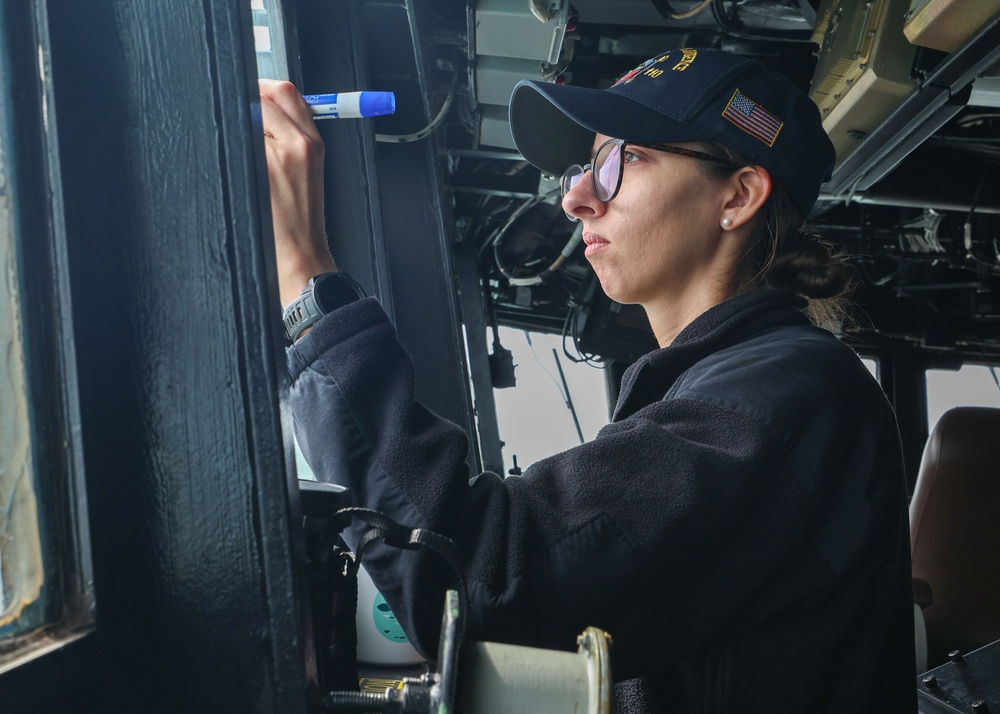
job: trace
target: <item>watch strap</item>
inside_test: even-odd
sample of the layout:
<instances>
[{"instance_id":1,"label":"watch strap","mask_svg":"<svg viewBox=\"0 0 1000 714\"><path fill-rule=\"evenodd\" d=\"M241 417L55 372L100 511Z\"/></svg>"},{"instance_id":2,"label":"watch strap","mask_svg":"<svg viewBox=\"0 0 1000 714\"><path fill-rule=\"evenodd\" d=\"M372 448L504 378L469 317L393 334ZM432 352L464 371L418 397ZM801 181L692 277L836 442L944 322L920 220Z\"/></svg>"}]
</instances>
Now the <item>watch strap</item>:
<instances>
[{"instance_id":1,"label":"watch strap","mask_svg":"<svg viewBox=\"0 0 1000 714\"><path fill-rule=\"evenodd\" d=\"M283 312L283 320L286 338L293 344L303 332L332 310L366 297L364 290L352 277L342 272L328 272L313 277L301 293Z\"/></svg>"}]
</instances>

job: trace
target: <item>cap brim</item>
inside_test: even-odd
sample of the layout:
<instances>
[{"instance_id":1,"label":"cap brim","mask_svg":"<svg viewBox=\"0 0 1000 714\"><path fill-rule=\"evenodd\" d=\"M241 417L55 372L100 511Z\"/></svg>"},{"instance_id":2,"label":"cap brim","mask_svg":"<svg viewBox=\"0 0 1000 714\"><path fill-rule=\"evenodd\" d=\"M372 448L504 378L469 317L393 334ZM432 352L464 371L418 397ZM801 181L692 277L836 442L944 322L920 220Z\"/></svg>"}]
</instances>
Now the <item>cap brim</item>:
<instances>
[{"instance_id":1,"label":"cap brim","mask_svg":"<svg viewBox=\"0 0 1000 714\"><path fill-rule=\"evenodd\" d=\"M516 85L511 97L509 119L513 140L518 150L525 159L546 173L558 176L573 163L585 163L592 149L593 140L596 133L637 143L660 143L708 140L714 137L703 130L693 127L650 108L640 102L612 91L523 80Z\"/></svg>"}]
</instances>

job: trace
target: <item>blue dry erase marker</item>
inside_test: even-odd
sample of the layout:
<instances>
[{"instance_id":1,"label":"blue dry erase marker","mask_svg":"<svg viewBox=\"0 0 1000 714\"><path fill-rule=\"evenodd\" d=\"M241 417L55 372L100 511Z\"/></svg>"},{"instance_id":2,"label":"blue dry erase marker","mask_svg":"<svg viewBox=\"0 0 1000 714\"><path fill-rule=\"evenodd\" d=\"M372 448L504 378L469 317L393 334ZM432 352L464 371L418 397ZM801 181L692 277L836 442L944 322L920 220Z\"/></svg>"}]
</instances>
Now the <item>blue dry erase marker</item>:
<instances>
[{"instance_id":1,"label":"blue dry erase marker","mask_svg":"<svg viewBox=\"0 0 1000 714\"><path fill-rule=\"evenodd\" d=\"M337 118L358 118L382 116L395 113L395 98L393 92L381 91L363 91L328 94L304 95L304 99L310 106L314 119Z\"/></svg>"}]
</instances>

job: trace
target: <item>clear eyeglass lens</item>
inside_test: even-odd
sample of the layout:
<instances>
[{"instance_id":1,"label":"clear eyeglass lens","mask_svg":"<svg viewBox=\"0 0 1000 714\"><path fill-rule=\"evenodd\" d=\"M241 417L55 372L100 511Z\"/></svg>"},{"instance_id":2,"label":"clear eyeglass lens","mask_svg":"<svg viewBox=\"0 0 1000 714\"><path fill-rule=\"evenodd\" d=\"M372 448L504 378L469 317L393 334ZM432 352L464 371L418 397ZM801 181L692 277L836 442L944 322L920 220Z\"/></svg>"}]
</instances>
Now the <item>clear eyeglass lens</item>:
<instances>
[{"instance_id":1,"label":"clear eyeglass lens","mask_svg":"<svg viewBox=\"0 0 1000 714\"><path fill-rule=\"evenodd\" d=\"M622 143L618 142L608 142L601 147L595 157L594 164L596 191L597 197L602 201L609 201L616 191L620 182L622 165L621 156Z\"/></svg>"},{"instance_id":2,"label":"clear eyeglass lens","mask_svg":"<svg viewBox=\"0 0 1000 714\"><path fill-rule=\"evenodd\" d=\"M579 182L583 175L584 169L579 165L573 165L567 169L562 178L562 183L561 187L562 191L562 196L565 197Z\"/></svg>"},{"instance_id":3,"label":"clear eyeglass lens","mask_svg":"<svg viewBox=\"0 0 1000 714\"><path fill-rule=\"evenodd\" d=\"M564 173L561 180L561 191L563 199L577 185L582 178L585 171L584 167L577 165L571 165ZM579 219L567 211L566 216L571 222L577 222Z\"/></svg>"}]
</instances>

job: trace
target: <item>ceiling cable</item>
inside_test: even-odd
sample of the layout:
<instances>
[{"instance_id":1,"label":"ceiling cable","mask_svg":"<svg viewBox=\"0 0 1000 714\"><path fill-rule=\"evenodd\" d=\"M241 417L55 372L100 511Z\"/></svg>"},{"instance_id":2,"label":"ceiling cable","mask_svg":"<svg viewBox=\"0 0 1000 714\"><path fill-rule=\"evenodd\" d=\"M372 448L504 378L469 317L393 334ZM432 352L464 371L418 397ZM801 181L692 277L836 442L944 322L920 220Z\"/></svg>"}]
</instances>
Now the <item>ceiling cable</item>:
<instances>
[{"instance_id":1,"label":"ceiling cable","mask_svg":"<svg viewBox=\"0 0 1000 714\"><path fill-rule=\"evenodd\" d=\"M670 19L682 20L694 17L702 12L712 4L713 0L704 0L700 5L693 9L682 13L670 13Z\"/></svg>"},{"instance_id":2,"label":"ceiling cable","mask_svg":"<svg viewBox=\"0 0 1000 714\"><path fill-rule=\"evenodd\" d=\"M458 71L456 70L453 75L453 80L447 96L441 108L435 118L425 127L417 132L404 135L395 135L375 134L375 140L378 142L391 143L406 143L420 140L430 135L441 123L447 115L453 101L455 95L458 82Z\"/></svg>"}]
</instances>

